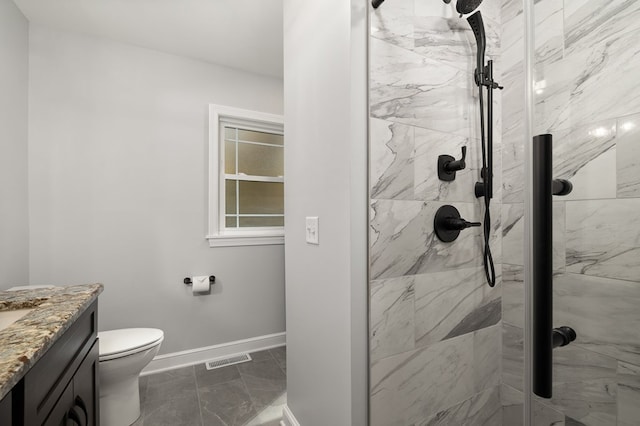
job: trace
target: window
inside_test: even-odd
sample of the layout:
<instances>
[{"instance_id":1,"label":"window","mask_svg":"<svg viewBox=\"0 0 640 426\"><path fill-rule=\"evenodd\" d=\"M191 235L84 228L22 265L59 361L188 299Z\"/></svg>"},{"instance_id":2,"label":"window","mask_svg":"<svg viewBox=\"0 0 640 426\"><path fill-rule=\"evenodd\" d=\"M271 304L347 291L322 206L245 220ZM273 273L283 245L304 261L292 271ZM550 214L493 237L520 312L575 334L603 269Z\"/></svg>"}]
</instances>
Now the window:
<instances>
[{"instance_id":1,"label":"window","mask_svg":"<svg viewBox=\"0 0 640 426\"><path fill-rule=\"evenodd\" d=\"M284 141L282 116L214 105L210 105L210 126L209 131L210 167L209 234L207 238L211 246L224 246L282 244L284 240Z\"/></svg>"}]
</instances>

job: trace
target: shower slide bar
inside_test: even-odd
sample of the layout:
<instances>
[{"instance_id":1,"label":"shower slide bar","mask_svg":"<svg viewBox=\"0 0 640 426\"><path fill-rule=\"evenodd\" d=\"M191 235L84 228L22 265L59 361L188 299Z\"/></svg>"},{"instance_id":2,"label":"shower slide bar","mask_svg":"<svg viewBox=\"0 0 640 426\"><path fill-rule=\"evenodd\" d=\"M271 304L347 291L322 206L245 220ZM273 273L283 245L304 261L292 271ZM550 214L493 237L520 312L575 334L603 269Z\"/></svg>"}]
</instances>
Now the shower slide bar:
<instances>
[{"instance_id":1,"label":"shower slide bar","mask_svg":"<svg viewBox=\"0 0 640 426\"><path fill-rule=\"evenodd\" d=\"M576 332L570 327L553 328L553 229L552 225L553 211L552 195L566 195L571 192L572 186L569 181L560 179L552 180L552 154L553 138L549 133L533 137L532 158L533 181L532 186L533 197L532 238L532 310L533 314L532 329L532 367L533 373L532 384L534 393L543 398L551 398L552 392L553 348L567 345L576 339Z\"/></svg>"}]
</instances>

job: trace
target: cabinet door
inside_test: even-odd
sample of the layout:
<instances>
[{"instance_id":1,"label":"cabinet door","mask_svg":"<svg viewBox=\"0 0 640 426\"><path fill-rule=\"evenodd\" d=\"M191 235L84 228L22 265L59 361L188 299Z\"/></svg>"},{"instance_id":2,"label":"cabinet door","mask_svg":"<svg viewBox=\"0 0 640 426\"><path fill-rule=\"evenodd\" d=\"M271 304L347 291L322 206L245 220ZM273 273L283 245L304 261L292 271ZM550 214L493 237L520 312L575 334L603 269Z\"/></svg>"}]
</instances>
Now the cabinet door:
<instances>
[{"instance_id":1,"label":"cabinet door","mask_svg":"<svg viewBox=\"0 0 640 426\"><path fill-rule=\"evenodd\" d=\"M70 426L75 423L68 422L68 414L73 406L73 384L69 383L63 392L45 421L42 426Z\"/></svg>"},{"instance_id":2,"label":"cabinet door","mask_svg":"<svg viewBox=\"0 0 640 426\"><path fill-rule=\"evenodd\" d=\"M0 402L0 425L12 425L12 395L10 391Z\"/></svg>"},{"instance_id":3,"label":"cabinet door","mask_svg":"<svg viewBox=\"0 0 640 426\"><path fill-rule=\"evenodd\" d=\"M98 388L99 378L98 374L99 360L99 350L98 341L96 340L91 349L78 369L73 379L75 404L87 413L87 426L95 426L99 425L99 399Z\"/></svg>"}]
</instances>

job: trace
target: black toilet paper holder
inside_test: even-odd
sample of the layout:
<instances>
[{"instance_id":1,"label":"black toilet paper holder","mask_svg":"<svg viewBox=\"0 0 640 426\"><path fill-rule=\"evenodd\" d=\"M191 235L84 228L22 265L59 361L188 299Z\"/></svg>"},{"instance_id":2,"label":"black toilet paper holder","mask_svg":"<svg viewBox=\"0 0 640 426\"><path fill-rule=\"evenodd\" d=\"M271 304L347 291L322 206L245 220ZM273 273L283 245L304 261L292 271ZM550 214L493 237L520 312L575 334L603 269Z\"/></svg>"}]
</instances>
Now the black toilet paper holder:
<instances>
[{"instance_id":1,"label":"black toilet paper holder","mask_svg":"<svg viewBox=\"0 0 640 426\"><path fill-rule=\"evenodd\" d=\"M192 280L190 277L186 277L185 279L184 277L183 283L186 285L193 285ZM209 275L209 281L211 284L215 283L215 276L211 275L210 277Z\"/></svg>"}]
</instances>

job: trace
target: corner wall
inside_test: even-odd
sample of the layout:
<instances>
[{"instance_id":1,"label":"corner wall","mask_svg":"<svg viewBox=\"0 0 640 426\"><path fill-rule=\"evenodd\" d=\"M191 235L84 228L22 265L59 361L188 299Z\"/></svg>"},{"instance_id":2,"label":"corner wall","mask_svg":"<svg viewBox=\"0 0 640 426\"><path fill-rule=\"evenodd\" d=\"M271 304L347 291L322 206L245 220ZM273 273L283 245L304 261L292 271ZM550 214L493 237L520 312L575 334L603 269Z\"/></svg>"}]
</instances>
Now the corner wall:
<instances>
[{"instance_id":1,"label":"corner wall","mask_svg":"<svg viewBox=\"0 0 640 426\"><path fill-rule=\"evenodd\" d=\"M13 286L27 284L29 280L29 237L27 188L28 184L27 163L28 126L27 122L28 110L28 22L11 0L0 0L0 86L0 290Z\"/></svg>"},{"instance_id":2,"label":"corner wall","mask_svg":"<svg viewBox=\"0 0 640 426\"><path fill-rule=\"evenodd\" d=\"M286 268L287 324L287 391L288 407L300 424L306 426L346 425L367 426L366 353L367 190L366 179L367 142L366 76L366 1L333 0L318 2L302 2L298 0L284 0L285 122L287 145L285 153ZM305 243L305 216L319 216L319 246Z\"/></svg>"},{"instance_id":3,"label":"corner wall","mask_svg":"<svg viewBox=\"0 0 640 426\"><path fill-rule=\"evenodd\" d=\"M284 331L284 246L267 246L210 248L207 241L208 169L208 104L213 103L279 114L283 113L282 81L100 38L78 35L33 25L30 32L29 187L31 235L31 284L75 284L101 281L106 287L100 298L100 328L157 327L166 331L161 353L199 348ZM185 276L213 274L217 278L212 295L194 297L182 281Z\"/></svg>"},{"instance_id":4,"label":"corner wall","mask_svg":"<svg viewBox=\"0 0 640 426\"><path fill-rule=\"evenodd\" d=\"M433 227L434 216L439 207L448 204L455 206L467 221L482 221L483 203L474 197L474 183L480 179L481 153L477 91L472 77L476 62L474 37L466 20L459 18L453 9L454 3L447 5L440 1L396 0L383 3L377 10L371 9L370 170L371 175L370 308L370 401L372 426L424 424L501 424L500 390L501 306L501 161L500 93L495 92L494 169L494 198L492 202L491 245L498 275L495 289L486 283L482 262L483 243L480 228L466 229L453 243L443 243L436 238ZM488 56L497 61L495 79L500 82L499 3L487 1L481 7L487 32ZM458 173L455 182L441 182L437 176L438 156L445 153L460 159L462 146L467 146L467 169Z\"/></svg>"}]
</instances>

